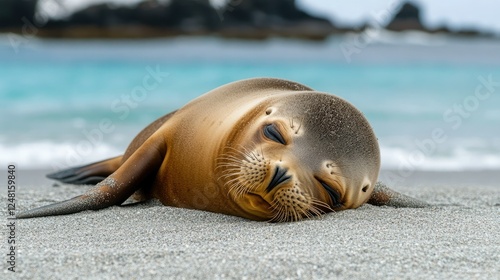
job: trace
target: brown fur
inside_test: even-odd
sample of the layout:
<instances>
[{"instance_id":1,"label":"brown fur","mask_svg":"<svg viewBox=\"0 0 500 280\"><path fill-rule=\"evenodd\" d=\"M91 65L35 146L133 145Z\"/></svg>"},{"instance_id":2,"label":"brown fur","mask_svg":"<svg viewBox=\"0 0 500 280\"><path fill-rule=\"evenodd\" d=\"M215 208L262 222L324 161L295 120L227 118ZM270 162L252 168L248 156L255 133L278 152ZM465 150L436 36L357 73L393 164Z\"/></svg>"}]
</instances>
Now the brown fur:
<instances>
[{"instance_id":1,"label":"brown fur","mask_svg":"<svg viewBox=\"0 0 500 280\"><path fill-rule=\"evenodd\" d=\"M255 220L293 221L331 211L358 207L368 200L374 188L380 165L380 158L377 140L364 115L346 101L333 95L316 92L309 88L293 82L275 79L251 79L228 84L199 97L180 109L155 121L136 136L121 159L119 167L115 158L109 166L117 169L93 189L83 195L67 201L28 211L19 215L20 218L71 213L89 209L99 209L122 203L135 192L140 199L158 198L164 205L204 210L238 216ZM263 128L272 123L286 143L280 143L266 136ZM287 179L274 186L270 185L278 167L286 171Z\"/></svg>"}]
</instances>

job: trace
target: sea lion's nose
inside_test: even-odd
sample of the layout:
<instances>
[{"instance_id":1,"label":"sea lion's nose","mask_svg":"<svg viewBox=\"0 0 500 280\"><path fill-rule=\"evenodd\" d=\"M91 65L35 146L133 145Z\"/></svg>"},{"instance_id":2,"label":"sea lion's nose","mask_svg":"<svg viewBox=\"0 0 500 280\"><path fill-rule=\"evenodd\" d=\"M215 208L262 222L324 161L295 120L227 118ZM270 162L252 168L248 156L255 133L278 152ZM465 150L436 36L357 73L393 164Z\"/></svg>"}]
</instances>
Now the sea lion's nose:
<instances>
[{"instance_id":1,"label":"sea lion's nose","mask_svg":"<svg viewBox=\"0 0 500 280\"><path fill-rule=\"evenodd\" d=\"M287 174L288 169L284 167L277 165L274 170L274 173L272 178L271 181L266 189L267 192L270 192L276 187L280 184L290 179L292 176Z\"/></svg>"}]
</instances>

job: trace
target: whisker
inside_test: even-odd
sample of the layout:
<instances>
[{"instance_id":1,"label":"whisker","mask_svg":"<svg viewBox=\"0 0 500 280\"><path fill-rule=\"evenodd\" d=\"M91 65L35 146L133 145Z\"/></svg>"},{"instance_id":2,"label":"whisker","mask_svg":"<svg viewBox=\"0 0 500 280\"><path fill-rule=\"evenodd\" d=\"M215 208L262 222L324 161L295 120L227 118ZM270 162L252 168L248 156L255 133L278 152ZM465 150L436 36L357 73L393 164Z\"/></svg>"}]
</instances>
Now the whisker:
<instances>
[{"instance_id":1,"label":"whisker","mask_svg":"<svg viewBox=\"0 0 500 280\"><path fill-rule=\"evenodd\" d=\"M334 211L327 203L314 198L311 201L311 203L313 206L317 206L322 207L328 209L326 210Z\"/></svg>"},{"instance_id":2,"label":"whisker","mask_svg":"<svg viewBox=\"0 0 500 280\"><path fill-rule=\"evenodd\" d=\"M263 147L252 141L249 145L244 146L239 144L234 146L228 146L224 147L223 154L215 159L217 160L215 169L218 174L217 180L222 183L231 195L238 198L246 194L251 191L256 190L265 179L265 177L260 179L249 173L251 169L255 168L256 162L260 162L265 161ZM259 172L268 172L267 167L261 167L264 169ZM282 219L281 214L275 217L281 219ZM283 211L278 211L275 213L283 213Z\"/></svg>"}]
</instances>

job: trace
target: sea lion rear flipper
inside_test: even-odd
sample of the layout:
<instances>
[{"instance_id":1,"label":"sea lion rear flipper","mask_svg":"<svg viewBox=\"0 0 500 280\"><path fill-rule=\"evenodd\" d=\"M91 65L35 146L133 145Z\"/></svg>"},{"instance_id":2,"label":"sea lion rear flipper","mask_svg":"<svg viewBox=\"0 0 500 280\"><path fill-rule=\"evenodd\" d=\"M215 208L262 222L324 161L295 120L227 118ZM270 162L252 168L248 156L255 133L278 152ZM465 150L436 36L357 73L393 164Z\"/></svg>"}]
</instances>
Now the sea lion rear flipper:
<instances>
[{"instance_id":1,"label":"sea lion rear flipper","mask_svg":"<svg viewBox=\"0 0 500 280\"><path fill-rule=\"evenodd\" d=\"M389 188L381 182L377 182L370 198L367 203L378 206L406 207L411 208L422 208L431 206L431 205L423 201L404 195Z\"/></svg>"},{"instance_id":2,"label":"sea lion rear flipper","mask_svg":"<svg viewBox=\"0 0 500 280\"><path fill-rule=\"evenodd\" d=\"M86 193L68 200L19 213L15 218L28 218L76 213L87 210L96 210L105 208L114 205L119 205L132 195L137 190L141 188L142 182L155 175L159 169L164 159L167 150L163 137L156 137L152 136L138 149L112 174Z\"/></svg>"},{"instance_id":3,"label":"sea lion rear flipper","mask_svg":"<svg viewBox=\"0 0 500 280\"><path fill-rule=\"evenodd\" d=\"M122 156L117 157L105 160L82 166L67 169L45 175L49 178L59 181L63 183L79 185L92 184L96 184L102 181L107 177L117 170L120 166L122 162Z\"/></svg>"}]
</instances>

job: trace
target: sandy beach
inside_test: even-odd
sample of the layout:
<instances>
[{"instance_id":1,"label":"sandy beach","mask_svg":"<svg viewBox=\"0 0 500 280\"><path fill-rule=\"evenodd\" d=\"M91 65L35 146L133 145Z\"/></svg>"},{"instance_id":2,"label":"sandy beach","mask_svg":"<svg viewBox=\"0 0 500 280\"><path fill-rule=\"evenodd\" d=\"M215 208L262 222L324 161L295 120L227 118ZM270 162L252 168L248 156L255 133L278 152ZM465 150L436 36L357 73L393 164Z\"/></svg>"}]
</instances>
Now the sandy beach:
<instances>
[{"instance_id":1,"label":"sandy beach","mask_svg":"<svg viewBox=\"0 0 500 280\"><path fill-rule=\"evenodd\" d=\"M499 279L500 267L500 171L479 172L416 172L394 189L437 205L427 209L399 209L366 205L358 209L329 214L321 218L292 223L276 224L249 221L241 218L199 211L166 207L154 202L126 207L114 207L99 211L89 211L72 215L21 220L16 221L17 260L15 273L8 271L4 260L2 279L362 279L368 278L389 279ZM18 170L18 209L23 210L73 197L85 191L88 187L65 185L56 186L44 177L45 171L30 171ZM5 260L8 248L4 241L2 254ZM8 198L5 188L1 195L3 202ZM2 211L3 218L6 222L6 211Z\"/></svg>"}]
</instances>

